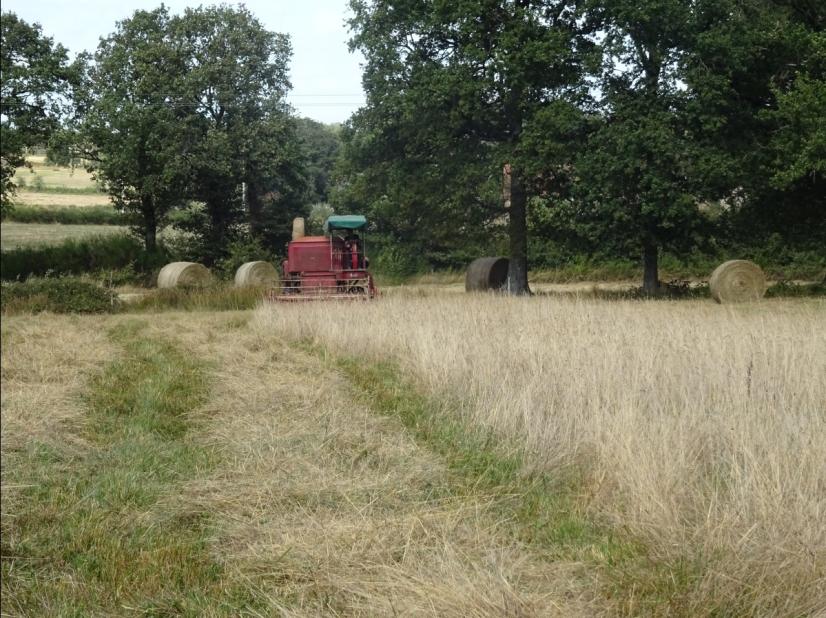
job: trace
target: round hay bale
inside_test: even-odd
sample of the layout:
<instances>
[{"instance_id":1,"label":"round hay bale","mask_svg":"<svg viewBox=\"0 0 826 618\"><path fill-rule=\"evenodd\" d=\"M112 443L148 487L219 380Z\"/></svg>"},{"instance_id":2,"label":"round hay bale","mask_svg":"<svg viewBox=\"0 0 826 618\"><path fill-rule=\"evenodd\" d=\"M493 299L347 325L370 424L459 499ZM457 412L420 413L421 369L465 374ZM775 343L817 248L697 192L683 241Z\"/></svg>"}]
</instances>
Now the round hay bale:
<instances>
[{"instance_id":1,"label":"round hay bale","mask_svg":"<svg viewBox=\"0 0 826 618\"><path fill-rule=\"evenodd\" d=\"M277 270L270 262L264 261L251 261L243 264L237 269L234 280L235 287L256 286L273 286L277 284L279 279Z\"/></svg>"},{"instance_id":2,"label":"round hay bale","mask_svg":"<svg viewBox=\"0 0 826 618\"><path fill-rule=\"evenodd\" d=\"M502 257L485 257L474 260L469 266L466 274L465 287L467 292L496 290L502 288L505 284L507 280L509 265L509 259Z\"/></svg>"},{"instance_id":3,"label":"round hay bale","mask_svg":"<svg viewBox=\"0 0 826 618\"><path fill-rule=\"evenodd\" d=\"M713 272L709 281L709 286L712 297L719 303L745 302L758 300L764 296L767 287L765 275L759 266L748 260L730 260L717 267Z\"/></svg>"},{"instance_id":4,"label":"round hay bale","mask_svg":"<svg viewBox=\"0 0 826 618\"><path fill-rule=\"evenodd\" d=\"M292 240L296 240L305 236L305 222L304 218L298 217L293 220L292 235Z\"/></svg>"},{"instance_id":5,"label":"round hay bale","mask_svg":"<svg viewBox=\"0 0 826 618\"><path fill-rule=\"evenodd\" d=\"M205 286L209 285L213 282L213 278L209 270L201 264L189 262L174 262L164 266L158 274L157 283L158 288L170 288L184 286Z\"/></svg>"}]
</instances>

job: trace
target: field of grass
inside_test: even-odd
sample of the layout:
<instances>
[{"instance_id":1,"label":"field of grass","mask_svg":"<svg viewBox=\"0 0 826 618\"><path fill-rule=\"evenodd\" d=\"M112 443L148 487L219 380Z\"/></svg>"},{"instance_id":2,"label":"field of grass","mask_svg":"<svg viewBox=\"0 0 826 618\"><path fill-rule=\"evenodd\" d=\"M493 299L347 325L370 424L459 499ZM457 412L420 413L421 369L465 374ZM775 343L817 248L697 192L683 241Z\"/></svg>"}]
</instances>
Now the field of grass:
<instances>
[{"instance_id":1,"label":"field of grass","mask_svg":"<svg viewBox=\"0 0 826 618\"><path fill-rule=\"evenodd\" d=\"M519 538L531 529L524 515L518 525L510 514L526 484L513 475L481 482L480 473L501 465L485 451L467 461L447 460L416 439L399 420L369 401L369 394L350 381L345 370L282 340L266 340L246 324L251 314L167 313L162 318L121 316L70 318L46 315L3 319L3 441L2 579L4 612L21 615L110 615L135 612L153 615L297 615L582 616L600 613L592 578L565 552L554 552ZM422 405L415 396L405 401L411 411Z\"/></svg>"},{"instance_id":2,"label":"field of grass","mask_svg":"<svg viewBox=\"0 0 826 618\"><path fill-rule=\"evenodd\" d=\"M21 247L33 247L59 244L68 239L80 240L88 237L127 233L126 228L121 226L105 225L79 225L3 222L0 226L0 248L4 251Z\"/></svg>"},{"instance_id":3,"label":"field of grass","mask_svg":"<svg viewBox=\"0 0 826 618\"><path fill-rule=\"evenodd\" d=\"M142 301L139 312L179 306L190 311L108 316L4 316L2 338L3 606L13 613L112 614L128 608L151 614L271 615L610 616L816 616L826 610L826 535L820 518L826 507L826 380L826 302L804 298L731 307L704 301L612 301L544 296L529 300L400 289L374 303L260 306L255 312L204 312L214 301L204 293Z\"/></svg>"},{"instance_id":4,"label":"field of grass","mask_svg":"<svg viewBox=\"0 0 826 618\"><path fill-rule=\"evenodd\" d=\"M826 379L826 302L775 300L732 308L706 301L646 302L412 295L398 294L375 303L344 310L332 305L263 308L256 313L255 327L262 338L282 338L320 346L330 354L375 363L391 362L416 388L449 405L456 419L510 443L528 467L573 480L579 511L630 540L644 559L597 556L595 562L624 592L633 591L631 615L809 616L826 612L826 530L821 521L826 508Z\"/></svg>"},{"instance_id":5,"label":"field of grass","mask_svg":"<svg viewBox=\"0 0 826 618\"><path fill-rule=\"evenodd\" d=\"M44 156L28 156L27 161L31 164L31 168L25 167L18 168L15 173L14 182L21 191L42 192L77 193L81 192L94 193L98 192L97 186L90 174L81 167L58 166L47 164Z\"/></svg>"},{"instance_id":6,"label":"field of grass","mask_svg":"<svg viewBox=\"0 0 826 618\"><path fill-rule=\"evenodd\" d=\"M792 616L826 616L826 327L826 300L820 298L770 299L750 305L720 307L709 300L632 301L627 268L600 271L601 283L582 283L583 269L534 273L532 299L463 294L464 273L440 273L387 289L376 303L261 305L262 290L219 285L203 290L128 290L114 315L62 316L30 313L43 305L20 303L3 314L0 449L2 456L2 615L28 615L399 616ZM79 273L135 263L135 239L109 238L5 255L4 267L80 267ZM42 190L19 192L33 208L103 204L89 179L43 165L35 160ZM83 235L122 232L118 226L2 223L2 248L48 245ZM803 295L806 290L783 283L769 293Z\"/></svg>"}]
</instances>

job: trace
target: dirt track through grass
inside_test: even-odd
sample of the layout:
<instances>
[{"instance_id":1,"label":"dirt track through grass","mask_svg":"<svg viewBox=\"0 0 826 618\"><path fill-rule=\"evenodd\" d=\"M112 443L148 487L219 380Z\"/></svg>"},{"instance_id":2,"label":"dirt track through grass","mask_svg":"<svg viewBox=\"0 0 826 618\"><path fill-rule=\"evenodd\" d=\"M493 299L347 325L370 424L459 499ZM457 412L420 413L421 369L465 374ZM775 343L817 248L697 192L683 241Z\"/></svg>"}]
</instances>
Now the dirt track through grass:
<instances>
[{"instance_id":1,"label":"dirt track through grass","mask_svg":"<svg viewBox=\"0 0 826 618\"><path fill-rule=\"evenodd\" d=\"M548 556L514 535L511 521L491 484L473 485L441 456L421 447L399 419L376 414L336 365L275 338L263 338L246 325L249 314L166 314L162 317L69 319L49 316L9 320L4 335L4 433L3 488L15 492L12 500L3 499L3 609L12 613L274 615L572 616L598 612L579 563ZM25 415L51 371L73 356L80 369L57 376L52 399L41 400L41 425L28 424Z\"/></svg>"}]
</instances>

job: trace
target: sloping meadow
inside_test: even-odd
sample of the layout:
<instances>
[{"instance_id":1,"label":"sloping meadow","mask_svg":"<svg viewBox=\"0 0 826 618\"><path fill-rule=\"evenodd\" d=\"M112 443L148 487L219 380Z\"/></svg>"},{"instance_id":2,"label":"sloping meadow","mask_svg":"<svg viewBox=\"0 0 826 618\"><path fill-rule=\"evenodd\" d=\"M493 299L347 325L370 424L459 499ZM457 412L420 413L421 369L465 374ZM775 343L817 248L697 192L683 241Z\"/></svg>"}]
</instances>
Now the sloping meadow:
<instances>
[{"instance_id":1,"label":"sloping meadow","mask_svg":"<svg viewBox=\"0 0 826 618\"><path fill-rule=\"evenodd\" d=\"M427 297L398 294L373 303L315 303L299 306L266 305L256 311L252 326L264 337L273 335L320 345L334 354L371 362L391 360L415 387L444 402L472 428L493 432L522 451L527 465L574 479L578 504L591 518L639 544L648 570L678 581L678 613L722 612L731 615L810 615L826 610L826 326L826 302L776 300L732 307L704 301L646 302L536 298L524 299L477 295ZM636 563L603 567L630 570L617 580L644 590L647 578Z\"/></svg>"}]
</instances>

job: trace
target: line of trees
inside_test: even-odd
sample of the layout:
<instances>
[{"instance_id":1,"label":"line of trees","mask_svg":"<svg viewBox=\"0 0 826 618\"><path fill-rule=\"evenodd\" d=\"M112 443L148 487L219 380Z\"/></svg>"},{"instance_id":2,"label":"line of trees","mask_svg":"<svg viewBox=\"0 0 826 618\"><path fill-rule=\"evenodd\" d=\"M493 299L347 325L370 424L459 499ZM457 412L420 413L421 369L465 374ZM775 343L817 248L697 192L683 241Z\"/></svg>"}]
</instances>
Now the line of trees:
<instances>
[{"instance_id":1,"label":"line of trees","mask_svg":"<svg viewBox=\"0 0 826 618\"><path fill-rule=\"evenodd\" d=\"M511 290L527 294L528 232L532 209L539 212L547 235L585 250L639 255L644 265L644 291L653 295L658 289L658 258L663 250L686 252L741 229L757 238L766 231L826 240L826 124L821 116L826 108L826 5L815 0L462 0L441 2L352 0L352 47L364 53L367 105L353 116L344 134L343 202L369 204L372 214L398 243L410 239L434 256L475 238L478 246L507 221ZM502 169L509 168L510 201L502 200Z\"/></svg>"},{"instance_id":2,"label":"line of trees","mask_svg":"<svg viewBox=\"0 0 826 618\"><path fill-rule=\"evenodd\" d=\"M288 36L266 30L247 8L222 5L187 10L174 16L163 6L151 11L138 10L102 39L94 54L83 53L70 66L65 49L43 35L38 25L30 26L10 13L3 13L3 204L9 204L14 169L24 164L25 148L47 143L54 158L81 158L120 211L129 214L148 251L156 250L159 231L172 222L191 237L190 254L211 263L219 260L233 242L250 238L273 253L288 237L292 217L308 212L310 202L327 199L331 159L337 155L339 140L328 126L294 117L284 99L289 89L288 68L291 52Z\"/></svg>"},{"instance_id":3,"label":"line of trees","mask_svg":"<svg viewBox=\"0 0 826 618\"><path fill-rule=\"evenodd\" d=\"M96 51L69 63L65 49L9 12L2 17L2 183L4 209L26 147L47 142L54 150L81 156L118 208L131 215L149 250L156 246L158 231L171 221L196 240L192 255L211 263L220 260L233 244L249 238L277 253L288 236L292 216L308 213L312 203L329 201L337 210L368 214L388 251L415 257L420 266L446 266L468 261L500 243L510 257L509 290L527 294L530 235L575 252L638 257L644 265L643 290L654 295L659 287L658 263L663 251L683 253L745 239L758 243L772 233L786 242L826 242L826 35L826 4L811 0L351 0L351 46L365 55L363 82L368 101L338 133L310 120L294 118L287 104L289 37L266 30L245 7L207 6L172 15L166 8L136 12L102 40Z\"/></svg>"}]
</instances>

